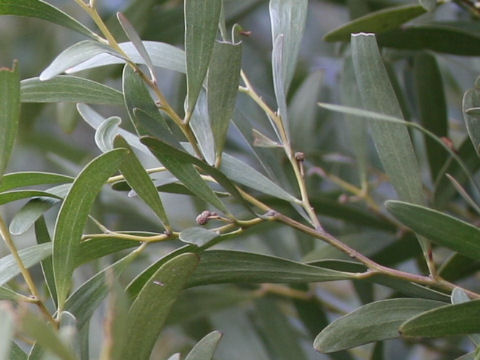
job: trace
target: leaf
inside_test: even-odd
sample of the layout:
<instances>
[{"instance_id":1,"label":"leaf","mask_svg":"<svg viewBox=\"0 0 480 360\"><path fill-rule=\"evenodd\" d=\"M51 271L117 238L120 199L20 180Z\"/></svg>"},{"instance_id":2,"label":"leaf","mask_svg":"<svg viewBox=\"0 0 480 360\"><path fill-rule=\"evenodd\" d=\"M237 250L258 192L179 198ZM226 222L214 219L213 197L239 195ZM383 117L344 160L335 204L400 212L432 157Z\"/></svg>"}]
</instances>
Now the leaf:
<instances>
[{"instance_id":1,"label":"leaf","mask_svg":"<svg viewBox=\"0 0 480 360\"><path fill-rule=\"evenodd\" d=\"M57 305L56 301L57 295L55 284L54 274L53 269L53 262L51 256L45 258L41 263L42 270L47 287L50 294L56 306ZM51 239L44 217L40 217L35 223L35 232L36 240L38 244L49 244L51 247Z\"/></svg>"},{"instance_id":2,"label":"leaf","mask_svg":"<svg viewBox=\"0 0 480 360\"><path fill-rule=\"evenodd\" d=\"M78 77L65 75L61 75L51 78L50 80L42 81L38 78L34 78L26 79L21 81L21 101L25 103L49 103L68 102L98 104L115 105L123 105L123 97L121 92L105 85L86 79Z\"/></svg>"},{"instance_id":3,"label":"leaf","mask_svg":"<svg viewBox=\"0 0 480 360\"><path fill-rule=\"evenodd\" d=\"M439 269L439 275L444 279L452 282L465 277L479 270L480 270L480 263L478 260L474 260L457 253L453 253L447 260L445 260Z\"/></svg>"},{"instance_id":4,"label":"leaf","mask_svg":"<svg viewBox=\"0 0 480 360\"><path fill-rule=\"evenodd\" d=\"M300 201L284 190L272 181L245 163L232 156L225 153L222 158L220 169L227 177L236 182L254 189L277 198L285 200L290 202L297 203Z\"/></svg>"},{"instance_id":5,"label":"leaf","mask_svg":"<svg viewBox=\"0 0 480 360\"><path fill-rule=\"evenodd\" d=\"M242 43L217 42L216 41L214 46L211 60L208 72L207 95L208 101L208 113L215 143L215 151L217 164L221 156L226 140L228 130L235 106L240 78L242 51Z\"/></svg>"},{"instance_id":6,"label":"leaf","mask_svg":"<svg viewBox=\"0 0 480 360\"><path fill-rule=\"evenodd\" d=\"M213 191L200 176L198 172L193 166L188 156L181 156L182 152L156 139L148 137L143 137L141 140L144 145L146 145L165 167L176 177L191 191L197 196L204 201L211 204L225 213L228 213L228 211L223 203L218 198Z\"/></svg>"},{"instance_id":7,"label":"leaf","mask_svg":"<svg viewBox=\"0 0 480 360\"><path fill-rule=\"evenodd\" d=\"M12 342L11 345L10 353L10 357L9 360L27 360L27 356L21 348L14 342Z\"/></svg>"},{"instance_id":8,"label":"leaf","mask_svg":"<svg viewBox=\"0 0 480 360\"><path fill-rule=\"evenodd\" d=\"M451 296L451 300L452 304L458 304L467 302L471 301L471 300L465 292L461 289L457 287L453 289ZM470 339L475 345L477 348L480 344L480 334L471 334L469 337Z\"/></svg>"},{"instance_id":9,"label":"leaf","mask_svg":"<svg viewBox=\"0 0 480 360\"><path fill-rule=\"evenodd\" d=\"M14 330L15 332L14 325L12 315L9 310L5 305L0 308L0 360L10 360L10 348L11 342L14 337Z\"/></svg>"},{"instance_id":10,"label":"leaf","mask_svg":"<svg viewBox=\"0 0 480 360\"><path fill-rule=\"evenodd\" d=\"M121 118L117 116L113 116L106 119L100 125L96 130L95 135L95 142L98 148L104 153L113 150L114 146L113 145L114 139L117 134L119 129L119 125L121 124Z\"/></svg>"},{"instance_id":11,"label":"leaf","mask_svg":"<svg viewBox=\"0 0 480 360\"><path fill-rule=\"evenodd\" d=\"M420 115L420 121L423 127L440 137L447 136L448 126L448 119L446 102L442 76L437 62L435 56L425 52L415 55L414 73L416 93ZM432 181L435 180L440 172L442 167L447 159L446 155L432 139L425 137L425 142Z\"/></svg>"},{"instance_id":12,"label":"leaf","mask_svg":"<svg viewBox=\"0 0 480 360\"><path fill-rule=\"evenodd\" d=\"M186 62L187 84L186 119L189 119L194 108L205 78L213 49L219 21L220 12L222 4L221 0L185 0L184 6L185 28L185 44Z\"/></svg>"},{"instance_id":13,"label":"leaf","mask_svg":"<svg viewBox=\"0 0 480 360\"><path fill-rule=\"evenodd\" d=\"M352 121L352 115L345 114L345 124L348 131L352 149L358 165L359 177L361 187L364 189L367 184L368 148L368 123L365 118L359 119L361 121ZM348 106L362 108L362 103L355 76L352 59L353 58L349 57L344 61L341 85L341 93L342 103Z\"/></svg>"},{"instance_id":14,"label":"leaf","mask_svg":"<svg viewBox=\"0 0 480 360\"><path fill-rule=\"evenodd\" d=\"M197 255L190 253L186 253L178 256L172 259L159 268L144 286L130 308L128 315L128 330L127 337L129 340L123 348L123 358L128 359L137 359L141 360L150 358L150 354L161 330L172 305L197 265L198 261Z\"/></svg>"},{"instance_id":15,"label":"leaf","mask_svg":"<svg viewBox=\"0 0 480 360\"><path fill-rule=\"evenodd\" d=\"M74 44L61 52L46 69L43 70L39 77L39 81L44 81L49 80L73 67L86 61L100 54L108 52L109 53L116 56L121 56L115 52L108 46L96 41L85 40Z\"/></svg>"},{"instance_id":16,"label":"leaf","mask_svg":"<svg viewBox=\"0 0 480 360\"><path fill-rule=\"evenodd\" d=\"M118 168L123 157L127 151L118 149L104 154L91 161L76 178L60 209L56 222L53 246L53 266L57 291L57 298L60 311L63 307L71 284L71 278L75 265L75 257L78 251L83 230L91 207L101 187L111 174Z\"/></svg>"},{"instance_id":17,"label":"leaf","mask_svg":"<svg viewBox=\"0 0 480 360\"><path fill-rule=\"evenodd\" d=\"M221 250L204 251L201 255L200 264L188 283L189 287L209 284L228 283L262 283L266 282L275 283L302 283L328 281L347 279L352 278L349 273L316 267L287 260L280 258L245 252Z\"/></svg>"},{"instance_id":18,"label":"leaf","mask_svg":"<svg viewBox=\"0 0 480 360\"><path fill-rule=\"evenodd\" d=\"M150 177L134 153L132 149L125 140L121 136L117 136L114 141L114 146L117 148L124 148L128 150L128 152L120 167L120 170L128 183L135 191L155 213L162 222L167 231L170 227L168 219L160 197L158 192Z\"/></svg>"},{"instance_id":19,"label":"leaf","mask_svg":"<svg viewBox=\"0 0 480 360\"><path fill-rule=\"evenodd\" d=\"M76 267L90 262L94 260L110 254L116 253L123 250L138 246L138 242L130 240L121 239L115 238L105 238L97 238L86 240L81 242L76 261Z\"/></svg>"},{"instance_id":20,"label":"leaf","mask_svg":"<svg viewBox=\"0 0 480 360\"><path fill-rule=\"evenodd\" d=\"M431 300L402 298L379 301L365 305L350 313L334 321L320 332L314 342L314 348L323 353L328 353L351 348L371 342L399 337L398 327L406 320L418 314L436 307L443 305L443 303Z\"/></svg>"},{"instance_id":21,"label":"leaf","mask_svg":"<svg viewBox=\"0 0 480 360\"><path fill-rule=\"evenodd\" d=\"M57 8L41 0L0 0L0 15L13 15L38 18L57 24L75 31L94 39L98 39L97 35L73 18Z\"/></svg>"},{"instance_id":22,"label":"leaf","mask_svg":"<svg viewBox=\"0 0 480 360\"><path fill-rule=\"evenodd\" d=\"M52 248L51 244L43 244L41 245L36 245L23 249L19 251L19 255L25 267L29 268L46 258L52 254ZM20 274L20 270L12 254L0 258L0 286L5 284L19 274Z\"/></svg>"},{"instance_id":23,"label":"leaf","mask_svg":"<svg viewBox=\"0 0 480 360\"><path fill-rule=\"evenodd\" d=\"M289 134L287 105L286 101L285 76L284 71L286 70L283 62L284 60L284 34L279 34L274 40L272 54L272 70L274 91L278 109L278 113L287 134ZM268 117L279 139L283 139L281 135L282 130L278 128L280 126L275 123L271 117Z\"/></svg>"},{"instance_id":24,"label":"leaf","mask_svg":"<svg viewBox=\"0 0 480 360\"><path fill-rule=\"evenodd\" d=\"M428 11L430 12L434 10L435 9L437 5L437 1L435 0L419 0L419 4L423 7Z\"/></svg>"},{"instance_id":25,"label":"leaf","mask_svg":"<svg viewBox=\"0 0 480 360\"><path fill-rule=\"evenodd\" d=\"M328 42L343 41L349 41L351 33L357 33L364 32L380 34L397 28L401 25L425 13L426 11L423 6L410 4L402 6L386 8L369 14L356 19L333 30L326 34L323 39Z\"/></svg>"},{"instance_id":26,"label":"leaf","mask_svg":"<svg viewBox=\"0 0 480 360\"><path fill-rule=\"evenodd\" d=\"M400 332L402 336L442 337L446 336L470 334L480 332L480 324L478 321L478 314L480 310L480 300L474 300L469 302L453 305L447 305L428 311L423 312L405 321L400 328Z\"/></svg>"},{"instance_id":27,"label":"leaf","mask_svg":"<svg viewBox=\"0 0 480 360\"><path fill-rule=\"evenodd\" d=\"M403 28L384 33L378 35L378 42L381 47L390 47L398 49L413 50L431 50L437 52L463 56L476 56L480 55L479 47L480 43L480 37L473 32L450 26L440 22L436 24L417 25Z\"/></svg>"},{"instance_id":28,"label":"leaf","mask_svg":"<svg viewBox=\"0 0 480 360\"><path fill-rule=\"evenodd\" d=\"M413 204L397 201L387 201L386 206L389 212L393 214L397 219L417 233L428 238L433 242L451 249L470 258L478 260L480 257L480 229L454 217L429 208Z\"/></svg>"},{"instance_id":29,"label":"leaf","mask_svg":"<svg viewBox=\"0 0 480 360\"><path fill-rule=\"evenodd\" d=\"M480 156L480 117L475 113L470 110L476 106L480 105L480 89L473 88L465 92L463 99L462 106L463 114L469 137L478 156Z\"/></svg>"},{"instance_id":30,"label":"leaf","mask_svg":"<svg viewBox=\"0 0 480 360\"><path fill-rule=\"evenodd\" d=\"M2 109L0 112L0 181L4 174L8 164L14 145L17 134L20 112L20 77L18 67L15 62L12 69L0 67L0 109ZM0 1L0 12L1 14L2 4Z\"/></svg>"},{"instance_id":31,"label":"leaf","mask_svg":"<svg viewBox=\"0 0 480 360\"><path fill-rule=\"evenodd\" d=\"M3 192L15 188L27 186L48 184L67 183L72 182L73 178L69 176L58 174L42 172L17 172L15 173L10 173L4 175L0 182L0 191Z\"/></svg>"},{"instance_id":32,"label":"leaf","mask_svg":"<svg viewBox=\"0 0 480 360\"><path fill-rule=\"evenodd\" d=\"M77 109L82 117L92 128L97 129L100 125L105 119L90 107L84 104L78 104ZM143 152L146 154L150 154L149 150L142 144L140 142L137 136L123 129L119 129L119 134L127 140L130 145Z\"/></svg>"},{"instance_id":33,"label":"leaf","mask_svg":"<svg viewBox=\"0 0 480 360\"><path fill-rule=\"evenodd\" d=\"M38 317L39 316L24 309L20 319L20 327L22 331L32 338L46 350L65 360L77 360L77 358L74 354L73 350L67 345L65 343L56 330L48 323Z\"/></svg>"},{"instance_id":34,"label":"leaf","mask_svg":"<svg viewBox=\"0 0 480 360\"><path fill-rule=\"evenodd\" d=\"M47 197L57 199L62 199L57 195L49 192L36 190L19 190L15 191L11 191L5 192L0 193L0 205L19 200L28 198L37 197Z\"/></svg>"},{"instance_id":35,"label":"leaf","mask_svg":"<svg viewBox=\"0 0 480 360\"><path fill-rule=\"evenodd\" d=\"M283 47L281 63L282 68L283 88L285 93L287 93L294 74L298 55L306 21L307 13L308 0L270 0L269 4L269 8L272 32L272 42L274 44L279 35L283 34Z\"/></svg>"},{"instance_id":36,"label":"leaf","mask_svg":"<svg viewBox=\"0 0 480 360\"><path fill-rule=\"evenodd\" d=\"M195 344L191 351L186 356L185 360L209 360L213 359L214 353L223 334L215 330L208 334L203 338Z\"/></svg>"},{"instance_id":37,"label":"leaf","mask_svg":"<svg viewBox=\"0 0 480 360\"><path fill-rule=\"evenodd\" d=\"M200 92L196 105L191 117L190 126L194 134L202 154L206 162L210 165L215 164L215 142L210 119L206 92L202 89Z\"/></svg>"},{"instance_id":38,"label":"leaf","mask_svg":"<svg viewBox=\"0 0 480 360\"><path fill-rule=\"evenodd\" d=\"M67 300L65 304L65 310L71 312L77 318L77 328L81 329L88 324L89 320L108 293L109 288L107 282L107 274L112 273L117 277L121 275L128 265L138 256L139 252L134 250L129 254L96 274L80 286Z\"/></svg>"},{"instance_id":39,"label":"leaf","mask_svg":"<svg viewBox=\"0 0 480 360\"><path fill-rule=\"evenodd\" d=\"M122 82L125 104L129 113L130 118L138 135L151 135L178 146L176 141L166 122L152 98L144 82L138 74L130 66L126 65L123 71Z\"/></svg>"},{"instance_id":40,"label":"leaf","mask_svg":"<svg viewBox=\"0 0 480 360\"><path fill-rule=\"evenodd\" d=\"M386 123L375 123L370 127L376 146L378 154L387 173L401 200L423 204L425 200L422 183L419 176L420 172L411 141L406 126ZM387 74L376 43L375 36L371 34L357 34L352 36L352 54L355 72L361 96L365 109L403 119L403 115Z\"/></svg>"},{"instance_id":41,"label":"leaf","mask_svg":"<svg viewBox=\"0 0 480 360\"><path fill-rule=\"evenodd\" d=\"M186 243L195 245L201 247L219 236L219 234L213 231L200 227L191 227L193 228L188 228L180 232L179 237L180 240Z\"/></svg>"},{"instance_id":42,"label":"leaf","mask_svg":"<svg viewBox=\"0 0 480 360\"><path fill-rule=\"evenodd\" d=\"M184 51L172 45L160 42L144 41L143 43L151 59L154 66L182 73L186 73L185 55ZM73 73L103 66L118 64L124 64L125 60L107 53L103 53L92 58L76 66L74 66L66 70L67 73ZM139 64L143 64L145 61L140 55L133 44L129 42L119 44L120 48L124 51L133 62Z\"/></svg>"}]
</instances>

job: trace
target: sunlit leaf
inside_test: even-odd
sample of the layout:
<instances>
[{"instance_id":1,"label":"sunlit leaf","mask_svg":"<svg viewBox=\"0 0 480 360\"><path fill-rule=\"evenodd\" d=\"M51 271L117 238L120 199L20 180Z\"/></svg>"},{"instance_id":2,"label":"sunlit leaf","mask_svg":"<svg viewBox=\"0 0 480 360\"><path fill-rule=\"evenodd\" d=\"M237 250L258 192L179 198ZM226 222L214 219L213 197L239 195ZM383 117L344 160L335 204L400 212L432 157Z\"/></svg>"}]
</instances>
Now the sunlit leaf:
<instances>
[{"instance_id":1,"label":"sunlit leaf","mask_svg":"<svg viewBox=\"0 0 480 360\"><path fill-rule=\"evenodd\" d=\"M197 342L190 352L186 356L185 360L210 360L213 358L214 354L222 335L219 331L213 331Z\"/></svg>"}]
</instances>

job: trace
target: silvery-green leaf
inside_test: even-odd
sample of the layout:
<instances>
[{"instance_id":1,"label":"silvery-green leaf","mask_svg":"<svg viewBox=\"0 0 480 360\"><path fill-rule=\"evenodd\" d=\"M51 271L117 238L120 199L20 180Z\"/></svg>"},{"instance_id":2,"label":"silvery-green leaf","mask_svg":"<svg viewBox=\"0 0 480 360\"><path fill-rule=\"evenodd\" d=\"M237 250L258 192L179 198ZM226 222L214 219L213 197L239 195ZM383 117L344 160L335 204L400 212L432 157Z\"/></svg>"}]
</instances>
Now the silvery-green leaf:
<instances>
[{"instance_id":1,"label":"silvery-green leaf","mask_svg":"<svg viewBox=\"0 0 480 360\"><path fill-rule=\"evenodd\" d=\"M95 133L95 142L100 150L105 153L113 149L113 141L118 132L121 121L120 117L116 116L113 116L106 119L100 125L97 129Z\"/></svg>"}]
</instances>

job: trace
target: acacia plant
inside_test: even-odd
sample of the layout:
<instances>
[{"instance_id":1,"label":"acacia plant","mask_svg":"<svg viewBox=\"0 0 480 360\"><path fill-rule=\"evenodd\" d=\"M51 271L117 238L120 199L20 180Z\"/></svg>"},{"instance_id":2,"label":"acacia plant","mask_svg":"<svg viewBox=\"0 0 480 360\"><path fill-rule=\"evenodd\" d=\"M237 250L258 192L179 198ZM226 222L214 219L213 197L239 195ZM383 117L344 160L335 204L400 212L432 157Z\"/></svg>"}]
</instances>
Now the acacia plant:
<instances>
[{"instance_id":1,"label":"acacia plant","mask_svg":"<svg viewBox=\"0 0 480 360\"><path fill-rule=\"evenodd\" d=\"M41 0L0 0L0 14L22 16L22 21L38 29L24 17L37 18L55 24L55 31L73 33L76 42L54 56L50 51L39 77L21 79L22 64L30 60L20 57L11 68L0 67L0 204L4 205L0 233L10 254L0 257L0 359L199 359L480 359L480 288L476 272L480 267L480 231L475 224L479 218L480 86L474 79L480 68L474 57L480 55L480 12L472 0L399 2L395 1L221 0L131 0L113 17L102 1L65 0L65 11ZM317 16L323 11L353 19L319 38ZM45 158L44 171L18 171L26 147ZM37 121L54 134L50 115L56 110L64 135L43 134L31 124ZM94 138L97 149L75 143L77 134ZM50 48L56 36L37 34L40 47ZM323 55L330 59L323 73L317 71ZM76 126L78 113L90 128ZM303 34L310 45L301 48Z\"/></svg>"}]
</instances>

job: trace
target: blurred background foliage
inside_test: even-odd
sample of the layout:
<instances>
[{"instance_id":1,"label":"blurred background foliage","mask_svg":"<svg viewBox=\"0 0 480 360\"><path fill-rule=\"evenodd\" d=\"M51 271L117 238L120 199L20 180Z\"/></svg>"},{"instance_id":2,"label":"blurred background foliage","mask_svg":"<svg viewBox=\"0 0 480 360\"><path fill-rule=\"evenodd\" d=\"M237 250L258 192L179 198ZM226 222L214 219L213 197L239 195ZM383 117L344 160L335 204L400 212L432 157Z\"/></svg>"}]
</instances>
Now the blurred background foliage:
<instances>
[{"instance_id":1,"label":"blurred background foliage","mask_svg":"<svg viewBox=\"0 0 480 360\"><path fill-rule=\"evenodd\" d=\"M470 349L460 339L423 341L422 345L396 340L387 341L380 345L368 345L337 354L321 355L312 348L313 339L322 327L340 314L350 312L361 304L388 297L392 291L378 285L345 281L315 285L309 288L318 296L309 300L293 299L277 296L258 297L259 289L247 286L219 285L188 290L181 298L154 352L154 359L166 359L170 354L188 348L213 328L225 333L215 358L226 360L245 359L390 359L451 359ZM342 116L319 109L315 102L340 103L340 84L346 44L326 43L322 38L327 32L347 22L350 18L389 6L405 4L400 0L333 1L311 0L298 64L288 96L293 134L294 149L305 153L310 172L308 179L311 197L324 225L345 242L378 260L387 259L391 265L399 263L403 269L415 269L418 264L414 259L420 252L413 236L398 234L389 222L369 212L366 206L349 197L332 180L337 176L352 183L359 183L354 158ZM54 171L74 176L88 160L100 153L94 142L94 131L82 121L73 104L23 104L20 130L9 172L31 170ZM59 52L82 39L78 34L40 20L5 16L0 18L0 65L9 66L14 59L19 59L22 79L37 76ZM270 53L272 46L267 0L225 0L225 13L229 26L238 23L251 34L243 39L243 68L267 103L274 104ZM114 16L117 10L124 12L145 40L162 41L182 47L183 41L183 2L176 0L98 0L101 12L118 38L122 40L122 32ZM297 260L319 260L344 257L325 245L311 240L285 227L273 228L267 225L221 246L280 256ZM458 147L467 134L462 120L461 103L464 91L471 87L480 69L480 63L477 57L463 57L436 53L436 58L441 70L447 101L449 136ZM153 221L150 211L137 199L128 198L127 193L109 190L103 192L93 212L109 228L119 230L159 231L159 224ZM262 114L243 94L238 99L235 123L230 129L227 151L248 160L255 168L261 168L242 133L254 127L271 136L271 131ZM406 119L419 119L420 114L415 86L414 55L407 50L388 49L383 52L401 91ZM188 196L168 194L164 201L176 228L186 228L195 225L195 216L204 208ZM158 69L160 87L177 110L182 113L185 92L185 75ZM476 26L469 13L454 3L448 3L431 13L427 13L414 21L467 21ZM179 243L162 243L151 247L122 277L125 283L149 264L179 245ZM266 169L285 188L290 188L289 174L276 149L257 150L267 160ZM371 145L371 180L380 183L374 195L379 204L395 195L379 173L379 162ZM120 89L121 65L87 71L84 76ZM72 0L49 1L87 24L89 20ZM103 307L92 321L91 340L100 336ZM425 153L418 151L425 184L432 190ZM126 120L126 114L107 106L95 106L106 117L117 114ZM31 231L15 238L20 247L35 243ZM18 202L1 208L10 220L24 203ZM78 284L93 274L92 267L82 267L76 274ZM99 261L95 266L102 267L121 255L116 255ZM424 149L423 138L414 132L415 146ZM47 213L47 220L52 224L56 208ZM184 315L197 306L199 314ZM470 277L466 285L478 288ZM438 252L440 259L450 254Z\"/></svg>"}]
</instances>

